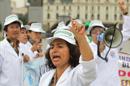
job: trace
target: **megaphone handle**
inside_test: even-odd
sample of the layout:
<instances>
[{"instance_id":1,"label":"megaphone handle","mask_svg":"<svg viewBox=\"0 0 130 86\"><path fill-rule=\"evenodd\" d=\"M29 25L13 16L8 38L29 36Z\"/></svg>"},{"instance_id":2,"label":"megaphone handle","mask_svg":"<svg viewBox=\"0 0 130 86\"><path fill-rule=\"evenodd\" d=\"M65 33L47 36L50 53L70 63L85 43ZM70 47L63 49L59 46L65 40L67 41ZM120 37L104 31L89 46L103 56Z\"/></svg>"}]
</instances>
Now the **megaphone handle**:
<instances>
[{"instance_id":1,"label":"megaphone handle","mask_svg":"<svg viewBox=\"0 0 130 86\"><path fill-rule=\"evenodd\" d=\"M106 61L107 63L108 61L108 57L107 59L108 51L104 59L103 57L102 57L99 50L100 45L100 41L98 41L97 49L97 53L98 55L101 59Z\"/></svg>"}]
</instances>

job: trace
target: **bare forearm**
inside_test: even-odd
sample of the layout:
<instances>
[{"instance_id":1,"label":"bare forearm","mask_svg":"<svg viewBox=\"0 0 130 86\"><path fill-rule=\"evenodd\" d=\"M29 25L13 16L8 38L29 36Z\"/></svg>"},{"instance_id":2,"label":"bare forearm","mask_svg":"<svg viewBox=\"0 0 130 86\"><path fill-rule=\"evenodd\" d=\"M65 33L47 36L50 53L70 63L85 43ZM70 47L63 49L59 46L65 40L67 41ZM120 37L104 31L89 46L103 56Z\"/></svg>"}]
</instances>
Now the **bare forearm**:
<instances>
[{"instance_id":1,"label":"bare forearm","mask_svg":"<svg viewBox=\"0 0 130 86\"><path fill-rule=\"evenodd\" d=\"M89 45L84 35L83 35L77 40L78 42L81 54L83 58L83 60L88 61L93 59L93 54Z\"/></svg>"}]
</instances>

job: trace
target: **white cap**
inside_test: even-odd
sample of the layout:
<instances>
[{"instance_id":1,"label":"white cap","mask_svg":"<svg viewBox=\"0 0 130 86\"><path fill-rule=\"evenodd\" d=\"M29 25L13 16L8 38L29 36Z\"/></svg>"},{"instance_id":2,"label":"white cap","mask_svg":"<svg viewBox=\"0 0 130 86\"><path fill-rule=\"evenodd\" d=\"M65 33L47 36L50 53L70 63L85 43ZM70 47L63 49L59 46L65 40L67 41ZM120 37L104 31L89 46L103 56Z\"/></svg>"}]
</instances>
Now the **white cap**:
<instances>
[{"instance_id":1,"label":"white cap","mask_svg":"<svg viewBox=\"0 0 130 86\"><path fill-rule=\"evenodd\" d=\"M25 30L28 30L30 29L30 25L25 25L23 26L27 29Z\"/></svg>"},{"instance_id":2,"label":"white cap","mask_svg":"<svg viewBox=\"0 0 130 86\"><path fill-rule=\"evenodd\" d=\"M70 31L65 29L59 29L61 30L56 30L53 36L53 37L48 38L47 40L48 44L49 44L56 39L62 39L66 41L71 44L76 45L76 42L74 38L74 34Z\"/></svg>"},{"instance_id":3,"label":"white cap","mask_svg":"<svg viewBox=\"0 0 130 86\"><path fill-rule=\"evenodd\" d=\"M88 31L90 34L90 30L91 31L93 27L98 26L103 28L103 29L107 28L103 25L102 21L98 20L93 20L92 22L91 20L91 25L89 26Z\"/></svg>"},{"instance_id":4,"label":"white cap","mask_svg":"<svg viewBox=\"0 0 130 86\"><path fill-rule=\"evenodd\" d=\"M21 25L21 22L18 18L18 16L14 14L10 15L5 18L4 26L8 25L16 21L20 23Z\"/></svg>"},{"instance_id":5,"label":"white cap","mask_svg":"<svg viewBox=\"0 0 130 86\"><path fill-rule=\"evenodd\" d=\"M34 32L38 32L45 33L45 32L42 28L42 24L40 23L32 23L29 29L30 30Z\"/></svg>"},{"instance_id":6,"label":"white cap","mask_svg":"<svg viewBox=\"0 0 130 86\"><path fill-rule=\"evenodd\" d=\"M65 25L65 24L62 20L60 23L59 21L57 28L51 31L51 33L55 32L57 30L62 29L60 28L65 29L69 29L69 27Z\"/></svg>"}]
</instances>

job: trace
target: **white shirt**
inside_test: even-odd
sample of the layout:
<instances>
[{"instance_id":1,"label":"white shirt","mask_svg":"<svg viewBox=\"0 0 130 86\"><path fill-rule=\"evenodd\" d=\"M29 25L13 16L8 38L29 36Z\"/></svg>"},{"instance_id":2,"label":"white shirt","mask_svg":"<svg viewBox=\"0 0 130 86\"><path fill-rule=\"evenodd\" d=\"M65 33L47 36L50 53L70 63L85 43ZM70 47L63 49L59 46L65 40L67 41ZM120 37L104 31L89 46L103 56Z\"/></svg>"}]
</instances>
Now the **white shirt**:
<instances>
[{"instance_id":1,"label":"white shirt","mask_svg":"<svg viewBox=\"0 0 130 86\"><path fill-rule=\"evenodd\" d=\"M90 45L91 48L93 52L96 62L97 66L96 64L97 68L96 66L97 71L96 69L97 73L96 71L97 75L96 80L93 82L92 82L91 86L120 86L120 80L118 74L118 68L119 70L118 65L118 57L119 59L117 52L115 50L111 50L108 55L107 58L108 56L108 62L107 62L103 60L99 57L98 58L97 51L97 45L95 43L91 42ZM108 50L107 46L106 48L102 54L101 54L104 58L105 56L105 55Z\"/></svg>"},{"instance_id":2,"label":"white shirt","mask_svg":"<svg viewBox=\"0 0 130 86\"><path fill-rule=\"evenodd\" d=\"M123 16L124 23L123 24L123 32L122 30L123 36L123 41L125 41L129 39L130 37L130 16Z\"/></svg>"},{"instance_id":3,"label":"white shirt","mask_svg":"<svg viewBox=\"0 0 130 86\"><path fill-rule=\"evenodd\" d=\"M119 53L119 48L113 49L112 48L108 55L108 61L107 63L101 59L97 56L96 56L97 54L97 46L96 44L92 42L90 45L92 48L93 54L94 52L94 57L97 57L94 59L96 59L97 65L97 77L95 81L90 85L93 86L120 86L118 71L119 67L118 69L118 63L119 55L118 57ZM130 16L123 16L124 21L123 26L123 32L122 30L123 38L123 42L121 43L123 43L130 38ZM105 56L105 51L106 53L108 49L106 48L102 54L104 53Z\"/></svg>"},{"instance_id":4,"label":"white shirt","mask_svg":"<svg viewBox=\"0 0 130 86\"><path fill-rule=\"evenodd\" d=\"M34 59L35 56L36 58L36 53L31 50L32 45L31 44L30 42L25 43L25 44L20 42L19 47L19 49L21 53L19 54L23 55L21 54L28 55L30 58L30 60Z\"/></svg>"},{"instance_id":5,"label":"white shirt","mask_svg":"<svg viewBox=\"0 0 130 86\"><path fill-rule=\"evenodd\" d=\"M46 63L46 59L43 55L43 57L35 58L36 57L36 53L34 51L33 53L31 49L32 45L29 43L31 42L26 42L28 43L23 44L25 43L20 43L19 45L20 49L19 49L21 54L20 54L21 56L23 52L24 55L28 55L30 59L30 61L29 62L25 62L23 65L23 85L26 86L34 86L32 85L37 86L38 86L40 78L42 73L46 72L47 68L45 65Z\"/></svg>"},{"instance_id":6,"label":"white shirt","mask_svg":"<svg viewBox=\"0 0 130 86\"><path fill-rule=\"evenodd\" d=\"M94 80L96 75L95 70L95 61L93 60L89 61L81 61L79 65L74 68L68 67L61 76L56 85L57 86L89 86L92 81ZM43 74L42 78L41 78L39 86L49 86L50 83L55 73L55 69L53 70L52 70Z\"/></svg>"},{"instance_id":7,"label":"white shirt","mask_svg":"<svg viewBox=\"0 0 130 86\"><path fill-rule=\"evenodd\" d=\"M22 70L21 66L22 68L22 63L21 59L17 54L14 49L13 49L9 43L6 38L4 40L0 42L0 86L22 86L22 72L21 68Z\"/></svg>"},{"instance_id":8,"label":"white shirt","mask_svg":"<svg viewBox=\"0 0 130 86\"><path fill-rule=\"evenodd\" d=\"M121 48L121 52L123 52L129 54L130 54L130 45L129 47L130 41L130 16L123 16L124 21L123 26L123 32L122 30L123 34L123 42ZM128 41L128 39L129 39L129 40Z\"/></svg>"}]
</instances>

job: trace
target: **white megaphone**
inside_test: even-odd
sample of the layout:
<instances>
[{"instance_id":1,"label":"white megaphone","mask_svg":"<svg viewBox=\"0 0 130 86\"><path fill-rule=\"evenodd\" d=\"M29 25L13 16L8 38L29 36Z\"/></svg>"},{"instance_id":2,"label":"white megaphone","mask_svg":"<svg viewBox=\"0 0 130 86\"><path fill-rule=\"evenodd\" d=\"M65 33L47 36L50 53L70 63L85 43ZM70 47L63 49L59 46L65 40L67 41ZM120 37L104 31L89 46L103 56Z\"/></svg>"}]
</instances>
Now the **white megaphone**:
<instances>
[{"instance_id":1,"label":"white megaphone","mask_svg":"<svg viewBox=\"0 0 130 86\"><path fill-rule=\"evenodd\" d=\"M103 41L105 42L106 46L110 47L111 48L115 48L119 46L122 42L123 38L123 36L120 30L115 26L114 27L107 29L104 33L104 37Z\"/></svg>"}]
</instances>

